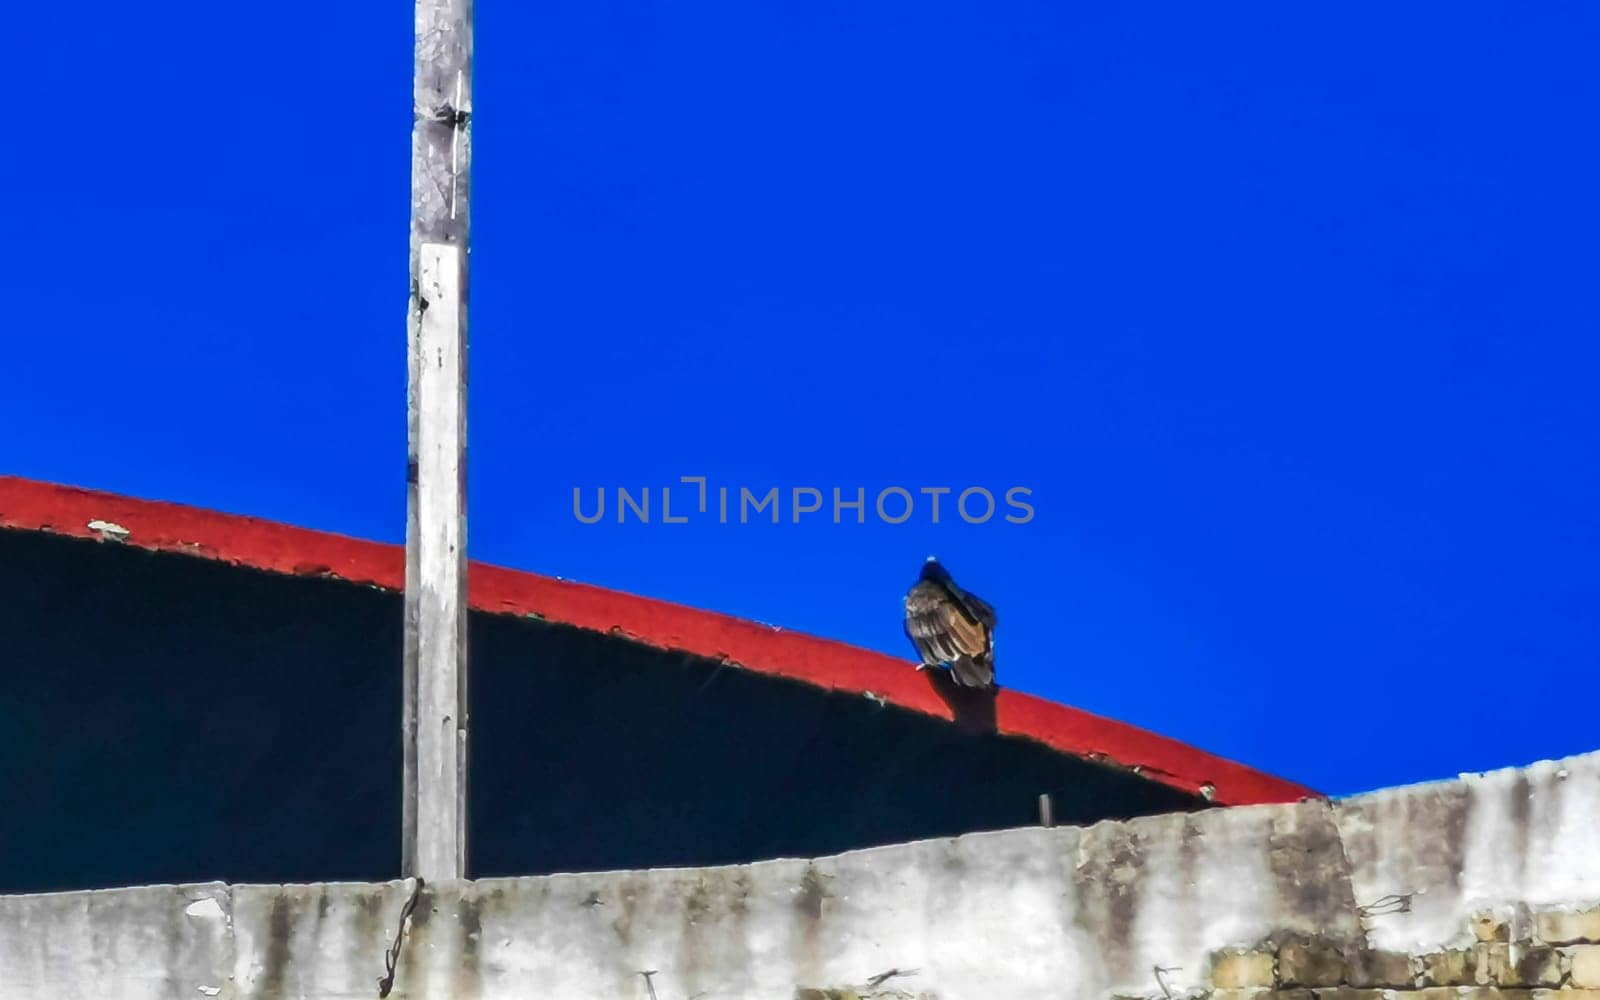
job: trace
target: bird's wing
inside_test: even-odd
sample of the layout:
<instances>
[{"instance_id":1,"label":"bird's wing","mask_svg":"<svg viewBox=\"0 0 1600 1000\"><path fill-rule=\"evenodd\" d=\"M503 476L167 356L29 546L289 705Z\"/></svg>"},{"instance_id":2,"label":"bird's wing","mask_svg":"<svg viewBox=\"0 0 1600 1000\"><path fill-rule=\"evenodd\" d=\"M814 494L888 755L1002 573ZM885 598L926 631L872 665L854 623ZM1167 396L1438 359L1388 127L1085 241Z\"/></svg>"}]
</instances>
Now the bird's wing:
<instances>
[{"instance_id":1,"label":"bird's wing","mask_svg":"<svg viewBox=\"0 0 1600 1000\"><path fill-rule=\"evenodd\" d=\"M905 599L904 629L917 651L922 663L932 665L946 662L955 655L946 642L942 620L936 602L927 593L914 589Z\"/></svg>"},{"instance_id":2,"label":"bird's wing","mask_svg":"<svg viewBox=\"0 0 1600 1000\"><path fill-rule=\"evenodd\" d=\"M949 663L963 657L977 657L989 648L987 629L981 622L968 615L952 595L937 585L919 584L907 595L905 602L905 630L926 664Z\"/></svg>"},{"instance_id":3,"label":"bird's wing","mask_svg":"<svg viewBox=\"0 0 1600 1000\"><path fill-rule=\"evenodd\" d=\"M971 618L982 624L992 632L997 623L997 617L993 607L974 594L963 590L951 584L950 589L966 610Z\"/></svg>"}]
</instances>

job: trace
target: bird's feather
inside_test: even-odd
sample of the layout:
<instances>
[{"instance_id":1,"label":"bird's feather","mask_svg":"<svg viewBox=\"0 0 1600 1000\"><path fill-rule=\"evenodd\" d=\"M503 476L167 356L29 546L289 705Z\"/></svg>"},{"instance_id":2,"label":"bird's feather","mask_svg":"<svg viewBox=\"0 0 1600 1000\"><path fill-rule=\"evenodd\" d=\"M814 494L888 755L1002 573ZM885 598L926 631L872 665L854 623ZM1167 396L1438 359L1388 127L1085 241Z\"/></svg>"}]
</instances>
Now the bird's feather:
<instances>
[{"instance_id":1,"label":"bird's feather","mask_svg":"<svg viewBox=\"0 0 1600 1000\"><path fill-rule=\"evenodd\" d=\"M981 659L977 658L961 657L951 663L951 672L958 684L969 687L986 687L993 683L993 665L987 657Z\"/></svg>"},{"instance_id":2,"label":"bird's feather","mask_svg":"<svg viewBox=\"0 0 1600 1000\"><path fill-rule=\"evenodd\" d=\"M951 584L950 588L970 616L992 632L997 624L997 616L992 606L978 597Z\"/></svg>"},{"instance_id":3,"label":"bird's feather","mask_svg":"<svg viewBox=\"0 0 1600 1000\"><path fill-rule=\"evenodd\" d=\"M987 603L945 581L924 579L916 584L906 596L904 628L924 665L948 665L955 680L963 686L987 686L993 682L993 631L996 615Z\"/></svg>"}]
</instances>

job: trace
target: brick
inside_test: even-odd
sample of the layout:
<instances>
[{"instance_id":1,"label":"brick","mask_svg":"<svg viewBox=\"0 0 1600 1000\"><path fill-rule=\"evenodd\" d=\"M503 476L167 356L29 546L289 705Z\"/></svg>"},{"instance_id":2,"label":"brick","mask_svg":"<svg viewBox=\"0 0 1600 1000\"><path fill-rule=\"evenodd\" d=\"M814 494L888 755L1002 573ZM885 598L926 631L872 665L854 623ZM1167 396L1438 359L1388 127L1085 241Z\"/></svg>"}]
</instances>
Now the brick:
<instances>
[{"instance_id":1,"label":"brick","mask_svg":"<svg viewBox=\"0 0 1600 1000\"><path fill-rule=\"evenodd\" d=\"M1420 982L1422 986L1435 988L1470 985L1475 981L1474 972L1476 965L1475 952L1464 950L1449 950L1421 956Z\"/></svg>"},{"instance_id":2,"label":"brick","mask_svg":"<svg viewBox=\"0 0 1600 1000\"><path fill-rule=\"evenodd\" d=\"M1538 913L1534 916L1536 934L1543 943L1551 944L1600 943L1600 909L1590 909L1576 912L1550 911Z\"/></svg>"},{"instance_id":3,"label":"brick","mask_svg":"<svg viewBox=\"0 0 1600 1000\"><path fill-rule=\"evenodd\" d=\"M1487 1000L1581 1000L1586 996L1600 995L1600 991L1572 990L1561 988L1519 988L1517 989L1479 989L1474 992L1482 995Z\"/></svg>"},{"instance_id":4,"label":"brick","mask_svg":"<svg viewBox=\"0 0 1600 1000\"><path fill-rule=\"evenodd\" d=\"M1279 984L1287 986L1318 986L1331 987L1344 982L1346 978L1346 967L1342 952L1331 945L1319 942L1289 942L1279 948L1277 962Z\"/></svg>"},{"instance_id":5,"label":"brick","mask_svg":"<svg viewBox=\"0 0 1600 1000\"><path fill-rule=\"evenodd\" d=\"M1600 988L1600 945L1587 944L1571 946L1562 950L1569 965L1571 986L1581 989L1592 988Z\"/></svg>"},{"instance_id":6,"label":"brick","mask_svg":"<svg viewBox=\"0 0 1600 1000\"><path fill-rule=\"evenodd\" d=\"M1416 983L1416 968L1412 957L1403 953L1377 950L1365 951L1355 953L1350 959L1347 980L1351 986L1365 988L1411 989Z\"/></svg>"},{"instance_id":7,"label":"brick","mask_svg":"<svg viewBox=\"0 0 1600 1000\"><path fill-rule=\"evenodd\" d=\"M1494 943L1480 945L1471 950L1468 970L1469 978L1461 982L1470 982L1482 987L1522 988L1533 987L1558 987L1563 979L1562 954L1554 948Z\"/></svg>"},{"instance_id":8,"label":"brick","mask_svg":"<svg viewBox=\"0 0 1600 1000\"><path fill-rule=\"evenodd\" d=\"M1345 986L1326 989L1317 988L1313 991L1317 1000L1385 1000L1386 991L1379 989L1360 989Z\"/></svg>"},{"instance_id":9,"label":"brick","mask_svg":"<svg viewBox=\"0 0 1600 1000\"><path fill-rule=\"evenodd\" d=\"M1212 990L1210 994L1210 1000L1267 1000L1271 994L1270 988L1252 987L1245 988L1221 988Z\"/></svg>"},{"instance_id":10,"label":"brick","mask_svg":"<svg viewBox=\"0 0 1600 1000\"><path fill-rule=\"evenodd\" d=\"M1573 995L1573 991L1552 989L1516 989L1508 990L1495 987L1426 987L1413 990L1392 990L1370 991L1383 997L1387 1000L1514 1000L1585 1000Z\"/></svg>"},{"instance_id":11,"label":"brick","mask_svg":"<svg viewBox=\"0 0 1600 1000\"><path fill-rule=\"evenodd\" d=\"M1270 952L1244 951L1215 953L1212 960L1211 980L1214 987L1221 989L1239 989L1257 987L1270 987L1274 985L1275 955Z\"/></svg>"},{"instance_id":12,"label":"brick","mask_svg":"<svg viewBox=\"0 0 1600 1000\"><path fill-rule=\"evenodd\" d=\"M1427 987L1412 991L1384 991L1388 1000L1504 1000L1503 991L1497 988L1467 987Z\"/></svg>"},{"instance_id":13,"label":"brick","mask_svg":"<svg viewBox=\"0 0 1600 1000\"><path fill-rule=\"evenodd\" d=\"M1541 946L1514 948L1510 980L1503 978L1498 983L1503 986L1536 987L1559 987L1563 981L1562 955L1557 949Z\"/></svg>"},{"instance_id":14,"label":"brick","mask_svg":"<svg viewBox=\"0 0 1600 1000\"><path fill-rule=\"evenodd\" d=\"M1482 943L1509 942L1511 936L1509 923L1490 911L1483 911L1473 915L1471 919L1471 928L1477 940Z\"/></svg>"},{"instance_id":15,"label":"brick","mask_svg":"<svg viewBox=\"0 0 1600 1000\"><path fill-rule=\"evenodd\" d=\"M1516 985L1511 945L1501 943L1480 945L1473 949L1472 968L1474 975L1470 981L1480 986Z\"/></svg>"}]
</instances>

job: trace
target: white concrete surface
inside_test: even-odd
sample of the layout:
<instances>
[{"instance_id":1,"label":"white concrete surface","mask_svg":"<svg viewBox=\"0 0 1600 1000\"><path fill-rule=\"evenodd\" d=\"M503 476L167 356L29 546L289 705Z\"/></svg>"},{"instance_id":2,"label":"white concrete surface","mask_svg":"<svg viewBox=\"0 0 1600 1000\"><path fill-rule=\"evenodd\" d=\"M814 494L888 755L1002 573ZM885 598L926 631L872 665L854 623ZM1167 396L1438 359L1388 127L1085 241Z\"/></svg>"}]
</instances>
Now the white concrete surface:
<instances>
[{"instance_id":1,"label":"white concrete surface","mask_svg":"<svg viewBox=\"0 0 1600 1000\"><path fill-rule=\"evenodd\" d=\"M872 849L814 861L786 860L718 869L605 873L429 884L419 903L401 955L393 998L592 1000L730 1000L792 1000L799 987L856 987L898 969L870 995L967 1000L1105 1000L1111 995L1162 996L1156 968L1175 994L1205 985L1210 953L1297 933L1418 952L1460 940L1472 912L1488 907L1583 905L1600 900L1600 762L1597 755L1361 796L1342 802L1220 809L1076 828L1024 829ZM0 898L0 999L204 997L337 1000L374 997L409 883L298 886L182 886ZM1358 908L1388 895L1412 894L1410 911L1365 916Z\"/></svg>"},{"instance_id":2,"label":"white concrete surface","mask_svg":"<svg viewBox=\"0 0 1600 1000\"><path fill-rule=\"evenodd\" d=\"M1586 907L1600 904L1600 752L1583 756L1366 794L1340 802L1336 810L1358 904L1367 905L1388 896L1410 897L1410 912L1377 913L1366 920L1373 946L1400 951L1416 951L1446 944L1465 945L1472 939L1466 923L1475 912L1496 911L1522 921L1526 907Z\"/></svg>"}]
</instances>

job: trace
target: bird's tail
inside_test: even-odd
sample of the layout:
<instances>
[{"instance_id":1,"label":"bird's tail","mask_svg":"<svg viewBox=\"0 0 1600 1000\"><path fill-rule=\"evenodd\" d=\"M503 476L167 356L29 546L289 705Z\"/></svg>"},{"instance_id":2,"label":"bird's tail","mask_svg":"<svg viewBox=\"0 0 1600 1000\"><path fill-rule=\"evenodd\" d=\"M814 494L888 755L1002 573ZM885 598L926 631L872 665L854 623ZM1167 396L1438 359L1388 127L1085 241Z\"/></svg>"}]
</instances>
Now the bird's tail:
<instances>
[{"instance_id":1,"label":"bird's tail","mask_svg":"<svg viewBox=\"0 0 1600 1000\"><path fill-rule=\"evenodd\" d=\"M951 662L951 676L960 686L981 688L991 686L994 678L992 662L968 657L960 657Z\"/></svg>"}]
</instances>

